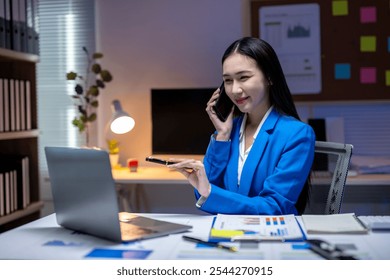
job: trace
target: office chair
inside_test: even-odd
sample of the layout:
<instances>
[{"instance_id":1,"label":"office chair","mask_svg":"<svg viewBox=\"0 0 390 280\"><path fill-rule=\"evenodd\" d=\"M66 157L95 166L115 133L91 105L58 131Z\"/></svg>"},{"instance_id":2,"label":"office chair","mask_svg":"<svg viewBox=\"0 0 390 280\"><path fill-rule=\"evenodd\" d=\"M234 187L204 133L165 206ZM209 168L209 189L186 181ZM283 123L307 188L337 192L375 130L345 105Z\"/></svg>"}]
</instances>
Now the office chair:
<instances>
[{"instance_id":1,"label":"office chair","mask_svg":"<svg viewBox=\"0 0 390 280\"><path fill-rule=\"evenodd\" d=\"M309 201L303 214L336 214L340 213L341 205L343 197L346 180L349 168L350 161L352 154L353 146L350 144L316 141L315 146L315 157L312 169L311 183L312 184Z\"/></svg>"}]
</instances>

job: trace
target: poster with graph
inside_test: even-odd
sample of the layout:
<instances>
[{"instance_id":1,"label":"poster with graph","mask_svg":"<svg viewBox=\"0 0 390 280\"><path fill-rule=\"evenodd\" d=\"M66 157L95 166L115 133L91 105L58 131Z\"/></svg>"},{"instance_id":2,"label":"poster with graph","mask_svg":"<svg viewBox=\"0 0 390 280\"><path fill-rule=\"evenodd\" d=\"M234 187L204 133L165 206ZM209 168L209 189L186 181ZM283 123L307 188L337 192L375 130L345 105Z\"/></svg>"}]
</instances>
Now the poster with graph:
<instances>
[{"instance_id":1,"label":"poster with graph","mask_svg":"<svg viewBox=\"0 0 390 280\"><path fill-rule=\"evenodd\" d=\"M259 15L259 30L260 38L271 44L278 56L292 94L319 94L322 88L321 73L321 55L320 32L320 7L317 3L305 4L283 5L261 7L258 11Z\"/></svg>"},{"instance_id":2,"label":"poster with graph","mask_svg":"<svg viewBox=\"0 0 390 280\"><path fill-rule=\"evenodd\" d=\"M390 14L389 1L347 0L257 0L251 2L251 35L270 41L278 54L289 85L293 93L293 99L298 102L345 101L390 101Z\"/></svg>"}]
</instances>

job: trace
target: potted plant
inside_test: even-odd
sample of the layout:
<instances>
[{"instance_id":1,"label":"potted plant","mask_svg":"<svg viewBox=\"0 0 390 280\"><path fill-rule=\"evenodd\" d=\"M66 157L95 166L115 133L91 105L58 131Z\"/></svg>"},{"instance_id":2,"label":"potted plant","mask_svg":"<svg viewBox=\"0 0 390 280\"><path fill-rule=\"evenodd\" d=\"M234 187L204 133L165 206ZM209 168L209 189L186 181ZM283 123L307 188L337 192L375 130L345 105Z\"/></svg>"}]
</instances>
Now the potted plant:
<instances>
[{"instance_id":1,"label":"potted plant","mask_svg":"<svg viewBox=\"0 0 390 280\"><path fill-rule=\"evenodd\" d=\"M66 79L69 81L76 81L75 92L72 96L74 103L77 108L77 114L71 123L76 127L77 127L80 133L85 133L85 142L86 146L89 146L89 125L96 120L97 116L95 111L99 104L98 99L101 89L105 88L105 84L113 80L111 73L107 70L103 70L101 66L98 62L99 59L103 58L103 53L94 53L90 55L86 47L82 47L83 50L86 56L87 62L87 68L84 76L72 71L66 74Z\"/></svg>"}]
</instances>

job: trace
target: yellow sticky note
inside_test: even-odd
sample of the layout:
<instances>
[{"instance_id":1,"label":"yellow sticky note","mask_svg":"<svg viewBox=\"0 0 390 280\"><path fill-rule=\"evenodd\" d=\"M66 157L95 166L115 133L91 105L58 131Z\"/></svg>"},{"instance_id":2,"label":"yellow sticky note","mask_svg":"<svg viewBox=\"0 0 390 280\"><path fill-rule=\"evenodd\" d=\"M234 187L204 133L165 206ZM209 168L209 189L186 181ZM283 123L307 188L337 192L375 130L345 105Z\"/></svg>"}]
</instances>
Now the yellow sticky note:
<instances>
[{"instance_id":1,"label":"yellow sticky note","mask_svg":"<svg viewBox=\"0 0 390 280\"><path fill-rule=\"evenodd\" d=\"M361 36L360 39L360 48L361 52L375 52L376 50L376 36Z\"/></svg>"},{"instance_id":2,"label":"yellow sticky note","mask_svg":"<svg viewBox=\"0 0 390 280\"><path fill-rule=\"evenodd\" d=\"M385 75L387 76L385 78L386 86L390 86L390 70L386 70Z\"/></svg>"},{"instance_id":3,"label":"yellow sticky note","mask_svg":"<svg viewBox=\"0 0 390 280\"><path fill-rule=\"evenodd\" d=\"M348 1L344 0L337 0L332 2L332 12L333 16L341 16L348 15Z\"/></svg>"},{"instance_id":4,"label":"yellow sticky note","mask_svg":"<svg viewBox=\"0 0 390 280\"><path fill-rule=\"evenodd\" d=\"M234 236L239 236L244 234L244 231L236 230L220 230L212 228L210 234L212 237L229 238L233 237Z\"/></svg>"}]
</instances>

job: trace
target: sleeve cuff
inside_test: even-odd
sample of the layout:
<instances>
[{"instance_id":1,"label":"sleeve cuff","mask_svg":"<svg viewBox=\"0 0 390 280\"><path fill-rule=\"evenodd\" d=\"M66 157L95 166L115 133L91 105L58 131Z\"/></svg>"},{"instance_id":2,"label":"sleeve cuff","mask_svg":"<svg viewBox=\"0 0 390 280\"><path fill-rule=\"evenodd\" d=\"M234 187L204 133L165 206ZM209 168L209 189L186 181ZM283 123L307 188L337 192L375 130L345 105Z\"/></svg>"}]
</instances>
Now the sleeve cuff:
<instances>
[{"instance_id":1,"label":"sleeve cuff","mask_svg":"<svg viewBox=\"0 0 390 280\"><path fill-rule=\"evenodd\" d=\"M202 196L200 196L200 197L197 201L195 205L196 205L197 208L201 208L203 204L204 204L207 199L206 197Z\"/></svg>"}]
</instances>

